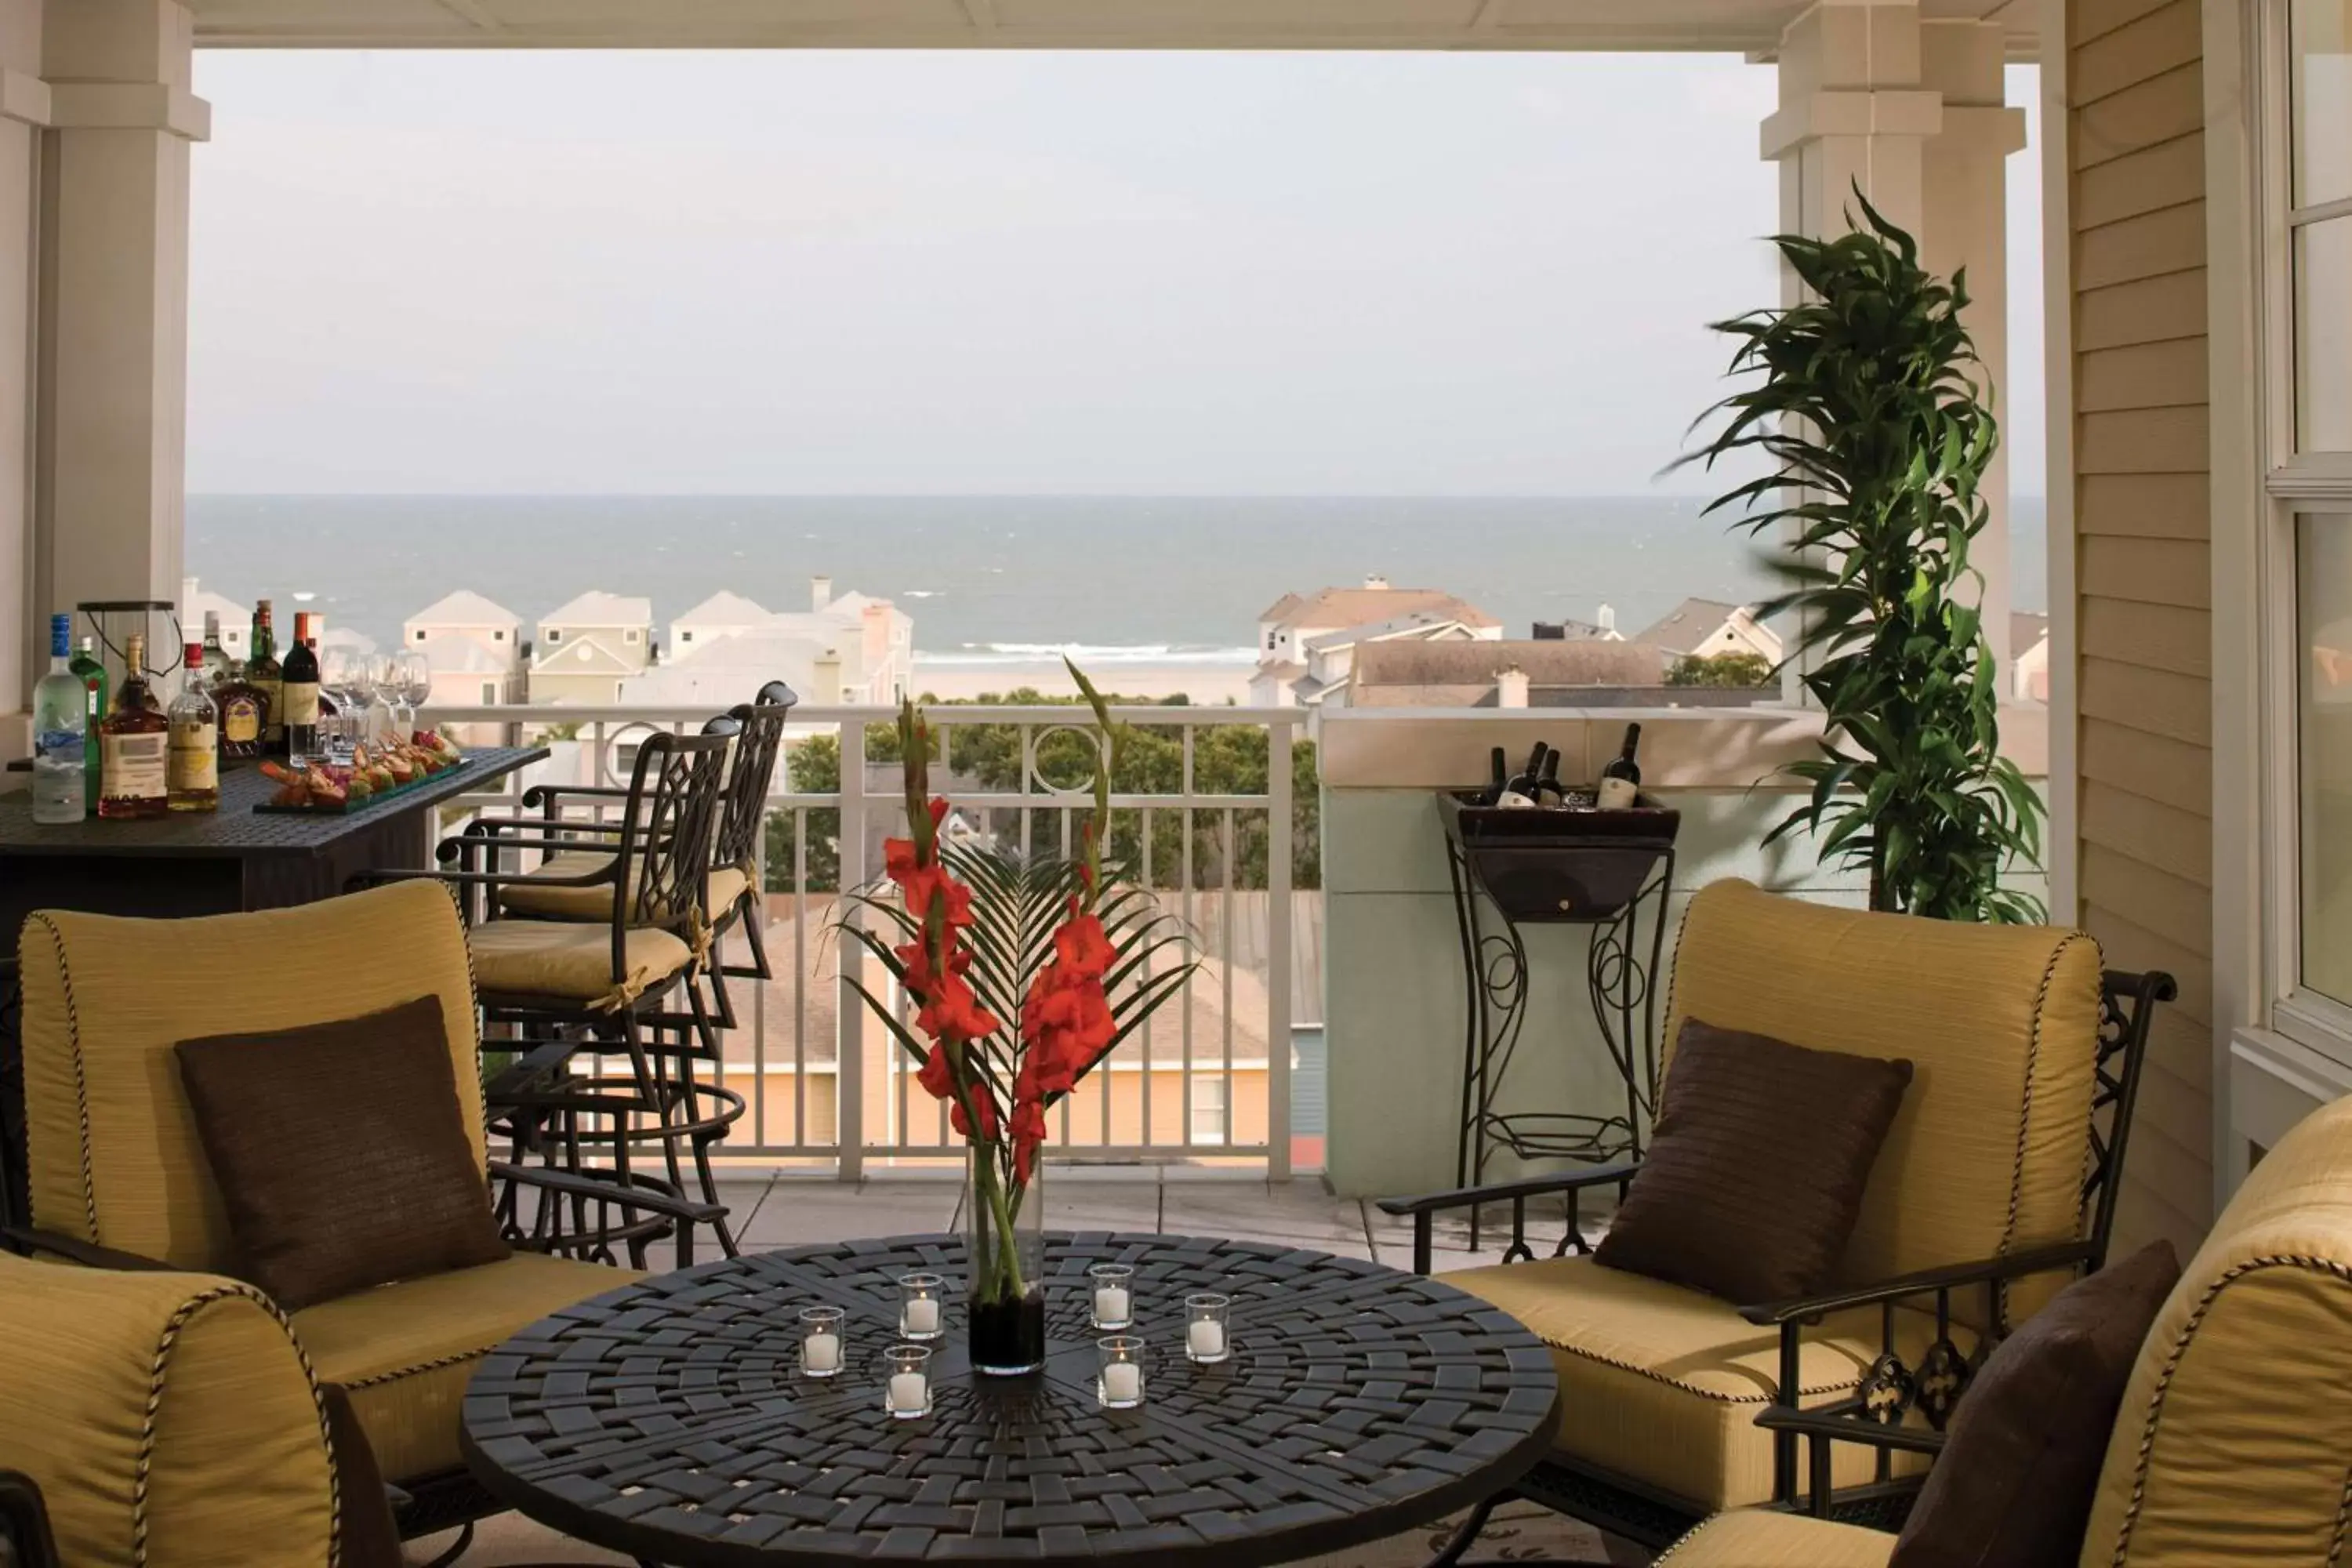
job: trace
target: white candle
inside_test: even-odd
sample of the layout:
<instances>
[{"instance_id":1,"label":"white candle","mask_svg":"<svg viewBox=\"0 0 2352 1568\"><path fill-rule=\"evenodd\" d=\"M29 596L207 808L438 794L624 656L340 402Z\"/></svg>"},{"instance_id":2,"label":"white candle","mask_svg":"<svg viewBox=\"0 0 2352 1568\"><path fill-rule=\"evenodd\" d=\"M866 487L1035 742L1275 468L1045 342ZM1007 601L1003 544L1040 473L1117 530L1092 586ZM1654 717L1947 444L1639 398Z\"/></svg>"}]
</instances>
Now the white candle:
<instances>
[{"instance_id":1,"label":"white candle","mask_svg":"<svg viewBox=\"0 0 2352 1568\"><path fill-rule=\"evenodd\" d=\"M1208 1320L1195 1320L1189 1324L1187 1340L1189 1355L1197 1360L1212 1360L1223 1356L1226 1346L1224 1328L1221 1323Z\"/></svg>"},{"instance_id":2,"label":"white candle","mask_svg":"<svg viewBox=\"0 0 2352 1568\"><path fill-rule=\"evenodd\" d=\"M911 1335L927 1335L938 1333L940 1328L940 1302L932 1298L910 1298L904 1303L904 1331Z\"/></svg>"},{"instance_id":3,"label":"white candle","mask_svg":"<svg viewBox=\"0 0 2352 1568\"><path fill-rule=\"evenodd\" d=\"M1103 1286L1095 1294L1095 1316L1097 1325L1107 1327L1124 1326L1130 1319L1130 1294L1126 1288L1118 1286Z\"/></svg>"},{"instance_id":4,"label":"white candle","mask_svg":"<svg viewBox=\"0 0 2352 1568\"><path fill-rule=\"evenodd\" d=\"M804 1372L828 1373L838 1372L840 1365L840 1342L837 1336L829 1332L817 1332L807 1337L803 1346L803 1365Z\"/></svg>"},{"instance_id":5,"label":"white candle","mask_svg":"<svg viewBox=\"0 0 2352 1568\"><path fill-rule=\"evenodd\" d=\"M1139 1401L1141 1394L1141 1367L1132 1363L1112 1363L1102 1367L1102 1383L1105 1399L1115 1404L1130 1404Z\"/></svg>"},{"instance_id":6,"label":"white candle","mask_svg":"<svg viewBox=\"0 0 2352 1568\"><path fill-rule=\"evenodd\" d=\"M890 1409L895 1413L920 1413L927 1404L926 1376L919 1372L900 1372L893 1374L889 1379L887 1392Z\"/></svg>"}]
</instances>

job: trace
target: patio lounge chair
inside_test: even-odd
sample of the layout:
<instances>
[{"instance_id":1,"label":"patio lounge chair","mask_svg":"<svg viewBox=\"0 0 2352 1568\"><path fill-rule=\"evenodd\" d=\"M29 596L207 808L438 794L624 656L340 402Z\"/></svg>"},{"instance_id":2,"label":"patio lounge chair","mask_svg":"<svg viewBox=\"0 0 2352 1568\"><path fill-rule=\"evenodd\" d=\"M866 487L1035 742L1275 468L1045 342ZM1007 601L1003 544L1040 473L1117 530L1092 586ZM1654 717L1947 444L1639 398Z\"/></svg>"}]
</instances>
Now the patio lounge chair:
<instances>
[{"instance_id":1,"label":"patio lounge chair","mask_svg":"<svg viewBox=\"0 0 2352 1568\"><path fill-rule=\"evenodd\" d=\"M2352 1447L2352 1407L2343 1396L2352 1372L2352 1101L2336 1101L2304 1120L2256 1166L2179 1279L2142 1344L2109 1441L2079 1561L2121 1568L2224 1567L2318 1568L2338 1562L2346 1539L2345 1461ZM1671 1568L1884 1568L1895 1546L1895 1535L1796 1513L1759 1510L1728 1513L1708 1521L1658 1560ZM1874 1440L1874 1428L1828 1419L1807 1441L1841 1446ZM1935 1452L1941 1441L1935 1432L1876 1427L1875 1436Z\"/></svg>"},{"instance_id":2,"label":"patio lounge chair","mask_svg":"<svg viewBox=\"0 0 2352 1568\"><path fill-rule=\"evenodd\" d=\"M1571 1222L1553 1258L1448 1273L1444 1280L1508 1310L1554 1348L1564 1412L1555 1450L1516 1490L1654 1550L1718 1510L1796 1497L1798 1439L1755 1425L1761 1411L1871 1396L1925 1404L1936 1416L1982 1343L2105 1258L2141 1056L2154 1005L2173 993L2168 976L2102 973L2098 947L2086 934L2046 928L1966 925L1832 908L1725 880L1694 897L1677 945L1664 1037L1668 1051L1685 1019L1830 1050L1913 1060L1916 1071L1866 1184L1860 1217L1826 1298L1742 1304L1602 1266L1585 1255L1574 1225L1574 1194L1628 1184L1637 1167L1622 1164L1381 1203L1416 1224L1416 1268L1428 1272L1432 1216L1486 1202L1514 1205L1512 1257L1528 1258L1524 1208L1530 1200L1568 1194ZM1837 1455L1833 1481L1842 1509L1902 1508L1922 1465L1848 1449Z\"/></svg>"}]
</instances>

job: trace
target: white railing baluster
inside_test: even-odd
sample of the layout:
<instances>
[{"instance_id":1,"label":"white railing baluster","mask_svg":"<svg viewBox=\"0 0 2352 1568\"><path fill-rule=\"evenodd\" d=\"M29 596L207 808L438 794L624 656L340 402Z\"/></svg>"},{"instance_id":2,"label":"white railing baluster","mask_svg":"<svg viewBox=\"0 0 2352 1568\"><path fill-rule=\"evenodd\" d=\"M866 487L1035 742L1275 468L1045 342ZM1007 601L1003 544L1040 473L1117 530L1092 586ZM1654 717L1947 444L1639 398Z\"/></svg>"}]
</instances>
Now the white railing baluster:
<instances>
[{"instance_id":1,"label":"white railing baluster","mask_svg":"<svg viewBox=\"0 0 2352 1568\"><path fill-rule=\"evenodd\" d=\"M1271 1179L1286 1180L1291 1174L1292 963L1294 820L1293 731L1287 724L1268 725L1267 929L1267 1065L1268 1173Z\"/></svg>"},{"instance_id":2,"label":"white railing baluster","mask_svg":"<svg viewBox=\"0 0 2352 1568\"><path fill-rule=\"evenodd\" d=\"M837 997L836 1128L839 1180L848 1184L862 1180L865 1147L863 1092L866 1028L865 1005L852 983L864 980L866 966L861 946L844 932L835 935L840 977ZM866 881L866 797L865 786L865 720L854 715L841 721L839 731L839 807L837 918L845 927L863 924L847 896Z\"/></svg>"}]
</instances>

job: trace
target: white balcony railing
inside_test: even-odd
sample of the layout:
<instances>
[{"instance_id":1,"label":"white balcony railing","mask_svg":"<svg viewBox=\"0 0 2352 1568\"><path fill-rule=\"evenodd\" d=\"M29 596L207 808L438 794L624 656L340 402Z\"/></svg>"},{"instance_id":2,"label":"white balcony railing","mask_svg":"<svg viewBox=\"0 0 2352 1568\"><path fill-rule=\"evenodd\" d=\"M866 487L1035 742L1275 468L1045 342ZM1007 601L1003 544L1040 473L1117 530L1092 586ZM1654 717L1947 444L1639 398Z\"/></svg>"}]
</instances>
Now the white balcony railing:
<instances>
[{"instance_id":1,"label":"white balcony railing","mask_svg":"<svg viewBox=\"0 0 2352 1568\"><path fill-rule=\"evenodd\" d=\"M1294 709L1129 707L1113 710L1150 748L1151 790L1113 795L1113 840L1134 850L1136 874L1192 933L1201 966L1185 987L1060 1105L1054 1143L1066 1161L1246 1163L1279 1178L1290 1173L1294 997L1319 994L1295 960L1293 754L1305 714ZM729 982L739 1026L727 1034L718 1080L743 1094L749 1108L724 1147L730 1158L831 1164L853 1179L871 1162L916 1163L958 1156L944 1110L912 1083L915 1064L868 1014L852 982L880 993L887 979L834 928L855 914L838 896L880 879L882 839L906 831L897 763L879 755L894 713L872 707L795 708L770 795L758 867L772 980ZM939 705L926 710L950 763L933 776L970 830L1067 849L1092 803L1082 713L1069 708ZM477 810L518 810L517 794L532 784L625 785L638 737L698 728L709 710L647 707L434 707L423 718L476 744L547 742L555 753L494 793L466 796L446 808L445 835ZM749 957L740 933L725 952L730 963ZM1241 790L1195 787L1220 775Z\"/></svg>"}]
</instances>

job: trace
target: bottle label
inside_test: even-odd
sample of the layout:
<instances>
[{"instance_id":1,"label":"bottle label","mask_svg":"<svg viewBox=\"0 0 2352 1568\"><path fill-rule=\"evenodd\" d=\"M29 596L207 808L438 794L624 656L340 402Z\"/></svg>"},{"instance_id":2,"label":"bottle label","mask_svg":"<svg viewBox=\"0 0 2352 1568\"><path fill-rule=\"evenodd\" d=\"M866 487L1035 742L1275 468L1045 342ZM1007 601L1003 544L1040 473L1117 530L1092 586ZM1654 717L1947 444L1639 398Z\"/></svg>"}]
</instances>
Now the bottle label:
<instances>
[{"instance_id":1,"label":"bottle label","mask_svg":"<svg viewBox=\"0 0 2352 1568\"><path fill-rule=\"evenodd\" d=\"M77 769L82 768L85 761L85 737L83 731L61 729L39 731L35 740L35 753L38 758L68 764Z\"/></svg>"},{"instance_id":2,"label":"bottle label","mask_svg":"<svg viewBox=\"0 0 2352 1568\"><path fill-rule=\"evenodd\" d=\"M1607 776L1599 782L1597 805L1600 809L1629 809L1636 805L1638 797L1638 785L1632 781L1622 777Z\"/></svg>"},{"instance_id":3,"label":"bottle label","mask_svg":"<svg viewBox=\"0 0 2352 1568\"><path fill-rule=\"evenodd\" d=\"M288 726L316 726L320 717L320 688L316 682L283 682L283 722Z\"/></svg>"},{"instance_id":4,"label":"bottle label","mask_svg":"<svg viewBox=\"0 0 2352 1568\"><path fill-rule=\"evenodd\" d=\"M168 790L173 794L209 792L217 790L217 728L213 723L173 724L169 736Z\"/></svg>"},{"instance_id":5,"label":"bottle label","mask_svg":"<svg viewBox=\"0 0 2352 1568\"><path fill-rule=\"evenodd\" d=\"M283 689L281 681L262 678L253 678L252 682L260 694L264 704L262 721L267 731L272 735L280 734L284 721L283 711Z\"/></svg>"},{"instance_id":6,"label":"bottle label","mask_svg":"<svg viewBox=\"0 0 2352 1568\"><path fill-rule=\"evenodd\" d=\"M253 698L233 694L221 702L221 733L224 743L236 746L250 746L259 742L262 726L259 706Z\"/></svg>"},{"instance_id":7,"label":"bottle label","mask_svg":"<svg viewBox=\"0 0 2352 1568\"><path fill-rule=\"evenodd\" d=\"M109 799L162 798L168 793L167 735L159 731L102 736L102 795Z\"/></svg>"}]
</instances>

